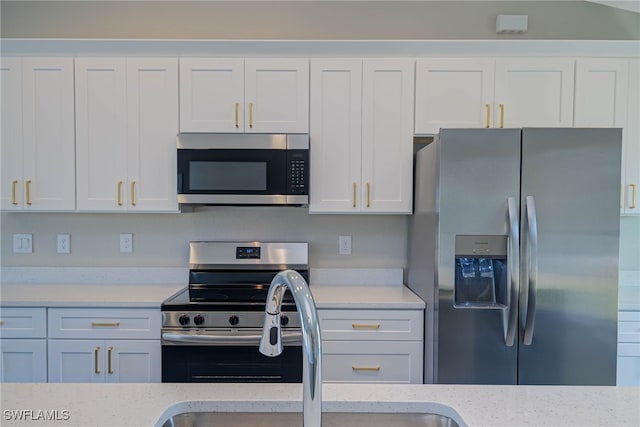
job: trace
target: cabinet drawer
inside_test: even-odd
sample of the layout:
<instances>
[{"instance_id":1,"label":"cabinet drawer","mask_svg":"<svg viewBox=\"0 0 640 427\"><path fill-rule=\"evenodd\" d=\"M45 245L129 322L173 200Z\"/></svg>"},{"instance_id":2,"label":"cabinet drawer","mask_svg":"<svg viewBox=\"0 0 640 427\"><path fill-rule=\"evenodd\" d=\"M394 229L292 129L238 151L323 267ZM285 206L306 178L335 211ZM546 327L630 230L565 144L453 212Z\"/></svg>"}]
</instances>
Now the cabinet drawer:
<instances>
[{"instance_id":1,"label":"cabinet drawer","mask_svg":"<svg viewBox=\"0 0 640 427\"><path fill-rule=\"evenodd\" d=\"M31 308L12 307L8 308L0 308L0 338L46 338L47 327L46 326L46 308Z\"/></svg>"},{"instance_id":2,"label":"cabinet drawer","mask_svg":"<svg viewBox=\"0 0 640 427\"><path fill-rule=\"evenodd\" d=\"M619 312L618 319L618 343L640 343L640 312L630 311Z\"/></svg>"},{"instance_id":3,"label":"cabinet drawer","mask_svg":"<svg viewBox=\"0 0 640 427\"><path fill-rule=\"evenodd\" d=\"M102 338L125 339L156 339L160 338L161 318L160 310L155 309L49 309L48 322L48 338L85 338L89 339Z\"/></svg>"},{"instance_id":4,"label":"cabinet drawer","mask_svg":"<svg viewBox=\"0 0 640 427\"><path fill-rule=\"evenodd\" d=\"M401 340L407 341L423 339L423 311L411 310L318 310L320 320L322 339L329 340Z\"/></svg>"},{"instance_id":5,"label":"cabinet drawer","mask_svg":"<svg viewBox=\"0 0 640 427\"><path fill-rule=\"evenodd\" d=\"M399 341L390 342L378 341L359 341L355 342L335 341L323 341L323 382L364 382L387 383L423 383L423 375L422 343L411 341L407 342Z\"/></svg>"}]
</instances>

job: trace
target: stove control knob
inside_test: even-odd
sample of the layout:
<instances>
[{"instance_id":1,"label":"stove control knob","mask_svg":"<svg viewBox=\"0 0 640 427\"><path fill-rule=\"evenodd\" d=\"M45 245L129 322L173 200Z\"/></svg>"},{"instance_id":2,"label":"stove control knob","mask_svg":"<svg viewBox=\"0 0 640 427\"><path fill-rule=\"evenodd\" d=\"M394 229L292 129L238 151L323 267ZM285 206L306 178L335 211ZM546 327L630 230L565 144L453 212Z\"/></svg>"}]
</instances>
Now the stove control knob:
<instances>
[{"instance_id":1,"label":"stove control knob","mask_svg":"<svg viewBox=\"0 0 640 427\"><path fill-rule=\"evenodd\" d=\"M289 320L288 316L284 315L281 315L281 325L284 326L288 325L289 321Z\"/></svg>"},{"instance_id":2,"label":"stove control knob","mask_svg":"<svg viewBox=\"0 0 640 427\"><path fill-rule=\"evenodd\" d=\"M238 316L234 315L231 315L228 320L230 324L234 326L238 324L239 323L239 319Z\"/></svg>"},{"instance_id":3,"label":"stove control knob","mask_svg":"<svg viewBox=\"0 0 640 427\"><path fill-rule=\"evenodd\" d=\"M193 320L195 325L202 325L204 322L204 317L201 315L199 314L195 316Z\"/></svg>"},{"instance_id":4,"label":"stove control knob","mask_svg":"<svg viewBox=\"0 0 640 427\"><path fill-rule=\"evenodd\" d=\"M189 324L190 320L189 316L183 314L179 316L178 320L181 325L185 326Z\"/></svg>"}]
</instances>

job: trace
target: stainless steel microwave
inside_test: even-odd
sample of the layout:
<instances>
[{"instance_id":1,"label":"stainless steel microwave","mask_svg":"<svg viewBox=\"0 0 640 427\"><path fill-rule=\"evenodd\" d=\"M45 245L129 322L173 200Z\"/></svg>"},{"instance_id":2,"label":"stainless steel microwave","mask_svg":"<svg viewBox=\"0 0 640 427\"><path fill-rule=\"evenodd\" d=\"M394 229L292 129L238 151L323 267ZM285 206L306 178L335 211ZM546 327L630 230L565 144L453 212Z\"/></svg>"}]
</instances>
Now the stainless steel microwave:
<instances>
[{"instance_id":1,"label":"stainless steel microwave","mask_svg":"<svg viewBox=\"0 0 640 427\"><path fill-rule=\"evenodd\" d=\"M185 205L308 205L309 135L259 134L226 134L182 133L178 135L177 152L177 167L178 203Z\"/></svg>"}]
</instances>

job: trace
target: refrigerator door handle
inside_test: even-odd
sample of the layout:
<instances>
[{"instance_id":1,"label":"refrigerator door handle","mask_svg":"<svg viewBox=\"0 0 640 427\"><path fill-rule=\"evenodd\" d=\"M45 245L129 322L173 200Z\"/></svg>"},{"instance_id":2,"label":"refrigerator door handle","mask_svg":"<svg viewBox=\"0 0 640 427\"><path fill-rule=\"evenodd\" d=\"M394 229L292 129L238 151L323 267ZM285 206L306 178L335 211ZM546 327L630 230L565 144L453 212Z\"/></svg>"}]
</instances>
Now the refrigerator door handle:
<instances>
[{"instance_id":1,"label":"refrigerator door handle","mask_svg":"<svg viewBox=\"0 0 640 427\"><path fill-rule=\"evenodd\" d=\"M507 288L507 298L508 304L507 308L503 310L503 326L505 342L506 347L514 346L517 326L517 308L519 297L519 280L520 276L519 267L519 249L520 245L519 238L519 229L517 205L514 196L507 199L508 210L509 230L507 251L507 267L509 278L509 284Z\"/></svg>"},{"instance_id":2,"label":"refrigerator door handle","mask_svg":"<svg viewBox=\"0 0 640 427\"><path fill-rule=\"evenodd\" d=\"M536 215L535 202L533 196L527 196L526 200L527 222L528 220L527 256L528 260L527 267L527 291L525 296L526 300L526 312L522 314L525 318L523 342L524 345L531 345L533 337L536 305L536 294L538 270L537 256L538 248L537 218Z\"/></svg>"}]
</instances>

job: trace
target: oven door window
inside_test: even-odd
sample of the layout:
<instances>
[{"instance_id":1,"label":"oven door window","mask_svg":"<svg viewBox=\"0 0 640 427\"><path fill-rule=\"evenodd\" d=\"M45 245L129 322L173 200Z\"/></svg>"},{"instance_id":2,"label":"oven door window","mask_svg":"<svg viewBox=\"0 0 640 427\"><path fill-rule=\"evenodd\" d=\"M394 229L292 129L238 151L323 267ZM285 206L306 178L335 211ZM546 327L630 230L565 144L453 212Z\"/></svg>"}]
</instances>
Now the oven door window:
<instances>
[{"instance_id":1,"label":"oven door window","mask_svg":"<svg viewBox=\"0 0 640 427\"><path fill-rule=\"evenodd\" d=\"M178 169L180 184L179 192L183 194L262 194L267 195L286 194L286 150L229 150L225 149L207 150L178 149Z\"/></svg>"},{"instance_id":2,"label":"oven door window","mask_svg":"<svg viewBox=\"0 0 640 427\"><path fill-rule=\"evenodd\" d=\"M209 382L214 383L249 382L298 383L302 382L302 347L295 346L285 346L282 354L273 358L262 355L256 346L162 346L162 382Z\"/></svg>"}]
</instances>

